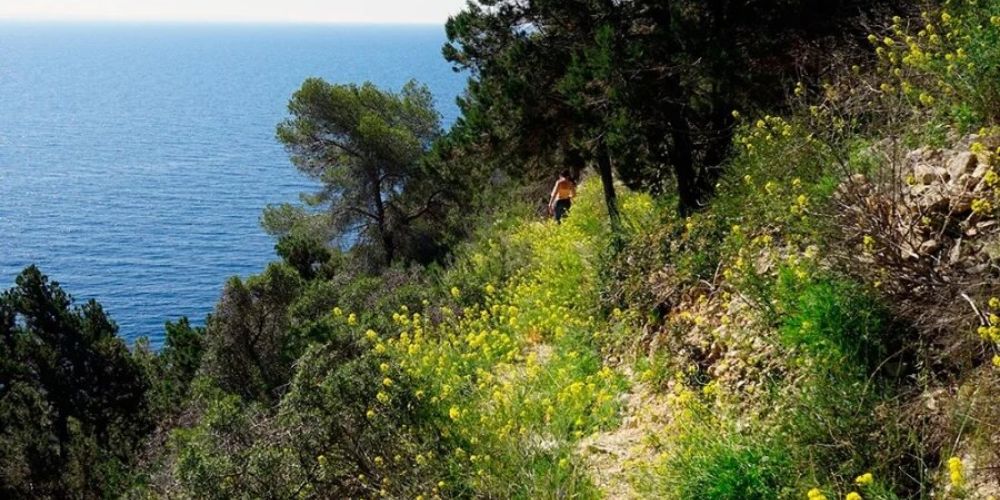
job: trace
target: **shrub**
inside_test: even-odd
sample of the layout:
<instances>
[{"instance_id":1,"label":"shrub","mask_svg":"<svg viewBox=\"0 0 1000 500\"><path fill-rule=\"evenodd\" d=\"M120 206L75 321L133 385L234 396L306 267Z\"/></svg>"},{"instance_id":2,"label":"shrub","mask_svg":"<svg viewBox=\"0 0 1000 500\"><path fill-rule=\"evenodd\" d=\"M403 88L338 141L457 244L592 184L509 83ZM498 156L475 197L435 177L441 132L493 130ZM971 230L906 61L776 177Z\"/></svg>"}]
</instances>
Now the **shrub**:
<instances>
[{"instance_id":1,"label":"shrub","mask_svg":"<svg viewBox=\"0 0 1000 500\"><path fill-rule=\"evenodd\" d=\"M996 14L1000 6L996 0L948 0L921 13L920 19L911 21L896 17L888 33L883 36L870 35L869 39L880 57L881 69L886 81L881 86L883 93L899 92L914 106L928 109L939 114L946 123L958 125L966 130L987 123L995 123L999 117L1000 94L995 85L1000 75L1000 18Z\"/></svg>"},{"instance_id":2,"label":"shrub","mask_svg":"<svg viewBox=\"0 0 1000 500\"><path fill-rule=\"evenodd\" d=\"M899 345L899 331L892 328L887 311L882 307L859 286L841 278L819 276L802 280L793 269L784 268L780 273L775 292L778 301L786 306L789 312L783 318L781 328L782 340L792 347L802 347L816 358L858 369L862 375L871 374Z\"/></svg>"},{"instance_id":3,"label":"shrub","mask_svg":"<svg viewBox=\"0 0 1000 500\"><path fill-rule=\"evenodd\" d=\"M234 277L227 284L213 315L209 319L206 333L208 348L205 367L223 389L246 398L273 402L280 396L281 388L290 378L295 357L286 351L291 322L289 310L301 291L302 281L294 269L282 264L271 264L262 275L243 280Z\"/></svg>"},{"instance_id":4,"label":"shrub","mask_svg":"<svg viewBox=\"0 0 1000 500\"><path fill-rule=\"evenodd\" d=\"M759 434L752 434L732 428L731 422L716 414L688 389L679 389L671 395L674 410L672 420L663 434L667 443L652 466L640 471L636 482L641 492L649 497L687 499L770 499L786 497L798 478L789 444L776 437L762 439Z\"/></svg>"}]
</instances>

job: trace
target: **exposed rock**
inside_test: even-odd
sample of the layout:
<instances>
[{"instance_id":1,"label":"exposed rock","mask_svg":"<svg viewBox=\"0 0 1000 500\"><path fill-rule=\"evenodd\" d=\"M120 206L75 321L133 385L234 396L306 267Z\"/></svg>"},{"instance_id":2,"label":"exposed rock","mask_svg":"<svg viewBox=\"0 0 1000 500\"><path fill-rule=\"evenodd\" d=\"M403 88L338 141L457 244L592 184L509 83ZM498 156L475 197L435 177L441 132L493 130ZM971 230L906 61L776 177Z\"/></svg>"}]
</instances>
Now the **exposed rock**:
<instances>
[{"instance_id":1,"label":"exposed rock","mask_svg":"<svg viewBox=\"0 0 1000 500\"><path fill-rule=\"evenodd\" d=\"M977 165L972 174L972 176L977 182L982 179L991 168L990 164L983 162Z\"/></svg>"},{"instance_id":2,"label":"exposed rock","mask_svg":"<svg viewBox=\"0 0 1000 500\"><path fill-rule=\"evenodd\" d=\"M926 212L933 212L946 213L951 205L951 200L948 192L940 185L923 186L923 188L916 191L914 198L913 202L916 207Z\"/></svg>"},{"instance_id":3,"label":"exposed rock","mask_svg":"<svg viewBox=\"0 0 1000 500\"><path fill-rule=\"evenodd\" d=\"M947 182L949 178L949 170L930 164L919 163L913 167L913 175L919 184L929 185L939 181Z\"/></svg>"},{"instance_id":4,"label":"exposed rock","mask_svg":"<svg viewBox=\"0 0 1000 500\"><path fill-rule=\"evenodd\" d=\"M975 154L966 151L957 154L948 161L947 170L951 179L959 179L963 174L967 174L976 170L978 163L978 158Z\"/></svg>"},{"instance_id":5,"label":"exposed rock","mask_svg":"<svg viewBox=\"0 0 1000 500\"><path fill-rule=\"evenodd\" d=\"M953 196L951 200L950 209L953 214L959 215L968 213L971 209L971 205L973 197L965 193L961 193Z\"/></svg>"},{"instance_id":6,"label":"exposed rock","mask_svg":"<svg viewBox=\"0 0 1000 500\"><path fill-rule=\"evenodd\" d=\"M918 252L923 255L928 255L932 254L936 252L941 248L941 244L937 240L931 239L923 242L919 247Z\"/></svg>"},{"instance_id":7,"label":"exposed rock","mask_svg":"<svg viewBox=\"0 0 1000 500\"><path fill-rule=\"evenodd\" d=\"M962 244L962 238L958 238L956 242L949 255L949 263L953 265L957 264L961 260L962 250L961 248Z\"/></svg>"},{"instance_id":8,"label":"exposed rock","mask_svg":"<svg viewBox=\"0 0 1000 500\"><path fill-rule=\"evenodd\" d=\"M1000 261L1000 236L997 236L983 244L983 252L987 255L990 260L995 262Z\"/></svg>"}]
</instances>

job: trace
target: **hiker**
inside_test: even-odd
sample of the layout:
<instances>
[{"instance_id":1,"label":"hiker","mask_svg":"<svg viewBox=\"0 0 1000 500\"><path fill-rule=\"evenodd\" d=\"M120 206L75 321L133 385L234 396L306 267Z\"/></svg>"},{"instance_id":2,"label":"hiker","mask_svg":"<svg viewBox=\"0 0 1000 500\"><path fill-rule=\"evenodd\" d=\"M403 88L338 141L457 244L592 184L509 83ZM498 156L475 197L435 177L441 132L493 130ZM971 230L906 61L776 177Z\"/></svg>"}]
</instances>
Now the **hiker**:
<instances>
[{"instance_id":1,"label":"hiker","mask_svg":"<svg viewBox=\"0 0 1000 500\"><path fill-rule=\"evenodd\" d=\"M549 211L555 218L558 224L567 215L572 203L572 199L576 194L576 185L572 180L569 170L565 170L561 172L559 179L556 182L550 197L549 207Z\"/></svg>"}]
</instances>

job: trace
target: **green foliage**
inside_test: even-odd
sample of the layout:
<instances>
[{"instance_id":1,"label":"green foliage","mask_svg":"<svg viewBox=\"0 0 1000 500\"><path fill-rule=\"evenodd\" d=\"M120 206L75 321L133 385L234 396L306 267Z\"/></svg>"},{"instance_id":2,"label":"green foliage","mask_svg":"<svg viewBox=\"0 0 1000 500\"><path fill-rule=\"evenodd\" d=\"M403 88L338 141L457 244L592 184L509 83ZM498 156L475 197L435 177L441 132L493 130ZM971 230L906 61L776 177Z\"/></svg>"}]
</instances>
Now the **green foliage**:
<instances>
[{"instance_id":1,"label":"green foliage","mask_svg":"<svg viewBox=\"0 0 1000 500\"><path fill-rule=\"evenodd\" d=\"M146 393L150 384L136 359L117 335L117 328L95 300L76 307L69 295L32 265L16 278L16 286L0 295L0 496L23 498L52 498L112 496L121 489L127 467L134 461L134 449L152 426Z\"/></svg>"},{"instance_id":2,"label":"green foliage","mask_svg":"<svg viewBox=\"0 0 1000 500\"><path fill-rule=\"evenodd\" d=\"M205 329L201 327L193 327L185 316L176 322L167 322L165 328L165 338L163 346L158 353L145 352L146 358L143 363L151 384L149 399L153 414L162 419L179 412L189 397L191 384L201 365L206 346Z\"/></svg>"},{"instance_id":3,"label":"green foliage","mask_svg":"<svg viewBox=\"0 0 1000 500\"><path fill-rule=\"evenodd\" d=\"M435 476L420 464L402 459L435 435L426 426L421 402L413 398L405 374L378 359L367 347L367 340L356 335L354 316L328 312L324 317L297 328L287 342L312 339L296 363L295 373L275 410L203 384L195 391L193 404L201 416L194 427L173 431L171 467L176 490L190 496L207 498L318 497L368 496L380 491L390 496L412 496L408 492L436 487L431 481ZM383 391L393 391L393 399L383 401L378 396Z\"/></svg>"},{"instance_id":4,"label":"green foliage","mask_svg":"<svg viewBox=\"0 0 1000 500\"><path fill-rule=\"evenodd\" d=\"M291 325L289 309L300 293L303 283L297 272L287 265L273 263L262 275L249 278L245 281L235 277L228 282L213 315L209 318L206 335L208 349L206 354L208 371L223 389L250 399L268 401L276 399L281 394L281 389L291 377L294 361L300 353L288 352L286 347Z\"/></svg>"},{"instance_id":5,"label":"green foliage","mask_svg":"<svg viewBox=\"0 0 1000 500\"><path fill-rule=\"evenodd\" d=\"M443 278L445 296L434 297L435 303L456 303L457 307L445 307L430 317L402 308L394 313L388 333L373 340L372 350L391 366L399 365L414 383L414 396L425 402L428 413L424 418L440 433L440 449L416 449L411 461L437 464L436 470L451 496L473 495L522 498L543 496L554 493L590 498L598 494L574 456L575 444L585 436L616 422L617 402L610 396L621 389L621 380L610 368L602 366L593 332L601 330L602 323L596 316L595 260L608 233L597 183L581 186L580 200L562 226L521 220L503 221L481 232L483 237L462 250ZM383 403L393 404L400 395L394 386L384 390L374 413L384 415Z\"/></svg>"},{"instance_id":6,"label":"green foliage","mask_svg":"<svg viewBox=\"0 0 1000 500\"><path fill-rule=\"evenodd\" d=\"M729 151L734 126L733 109L770 109L784 103L783 85L803 69L811 70L824 62L807 48L822 46L815 54L824 56L860 33L854 21L859 12L895 2L824 1L720 2L615 2L534 0L527 2L470 2L467 9L449 20L445 57L459 67L473 70L468 96L462 101L465 126L503 144L512 155L531 158L592 159L597 162L614 224L614 197L611 173L612 157L620 177L629 186L663 192L674 178L682 211L695 210L711 191ZM787 52L798 57L774 57Z\"/></svg>"},{"instance_id":7,"label":"green foliage","mask_svg":"<svg viewBox=\"0 0 1000 500\"><path fill-rule=\"evenodd\" d=\"M718 414L690 390L682 389L671 396L673 415L663 435L669 439L653 463L637 472L635 482L641 493L648 497L685 499L714 498L721 499L764 499L787 498L797 480L796 465L789 440L780 435L767 435L747 429L739 430L733 427L733 422Z\"/></svg>"},{"instance_id":8,"label":"green foliage","mask_svg":"<svg viewBox=\"0 0 1000 500\"><path fill-rule=\"evenodd\" d=\"M893 330L887 311L873 300L860 286L842 279L819 277L803 282L791 269L780 270L774 298L789 310L782 319L781 333L783 340L791 346L803 347L819 358L833 364L859 368L865 374L872 373L898 346L899 342L891 336L900 332Z\"/></svg>"},{"instance_id":9,"label":"green foliage","mask_svg":"<svg viewBox=\"0 0 1000 500\"><path fill-rule=\"evenodd\" d=\"M296 234L280 238L275 247L277 255L296 270L301 278L308 281L320 276L331 277L334 271L335 265L333 261L335 253L316 237Z\"/></svg>"},{"instance_id":10,"label":"green foliage","mask_svg":"<svg viewBox=\"0 0 1000 500\"><path fill-rule=\"evenodd\" d=\"M370 249L376 257L373 264L391 264L397 257L418 258L402 246L414 221L432 216L439 208L447 190L433 164L421 162L433 141L440 136L439 116L433 108L432 96L428 88L411 81L398 94L381 90L369 83L362 85L335 85L313 78L305 81L289 103L290 118L278 125L278 137L291 154L293 162L301 172L322 183L322 190L306 200L313 206L328 206L332 235L339 242L356 244ZM281 233L295 227L296 222L315 220L303 211L287 207L271 209L264 222L275 232Z\"/></svg>"},{"instance_id":11,"label":"green foliage","mask_svg":"<svg viewBox=\"0 0 1000 500\"><path fill-rule=\"evenodd\" d=\"M884 36L871 35L869 39L880 57L880 76L885 79L880 89L887 94L898 94L914 108L931 111L943 123L956 126L966 131L985 125L996 124L1000 116L1000 93L995 84L1000 75L1000 4L994 0L947 0L934 5L929 5L911 24L897 17Z\"/></svg>"}]
</instances>

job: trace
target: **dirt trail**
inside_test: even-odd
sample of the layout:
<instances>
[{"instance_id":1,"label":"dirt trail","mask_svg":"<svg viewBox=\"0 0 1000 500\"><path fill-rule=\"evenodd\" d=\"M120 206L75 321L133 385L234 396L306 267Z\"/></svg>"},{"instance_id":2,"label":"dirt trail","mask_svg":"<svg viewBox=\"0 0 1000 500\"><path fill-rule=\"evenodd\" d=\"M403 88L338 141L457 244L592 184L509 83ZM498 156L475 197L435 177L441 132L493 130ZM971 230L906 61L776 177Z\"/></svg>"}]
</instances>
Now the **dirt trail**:
<instances>
[{"instance_id":1,"label":"dirt trail","mask_svg":"<svg viewBox=\"0 0 1000 500\"><path fill-rule=\"evenodd\" d=\"M638 499L642 497L633 489L629 476L630 464L654 461L655 454L649 438L659 432L667 418L669 410L664 396L656 394L646 383L637 381L629 369L622 370L630 381L630 390L622 395L623 405L623 415L621 424L618 428L591 436L580 442L577 453L582 457L594 482L604 494L604 498L615 500Z\"/></svg>"}]
</instances>

